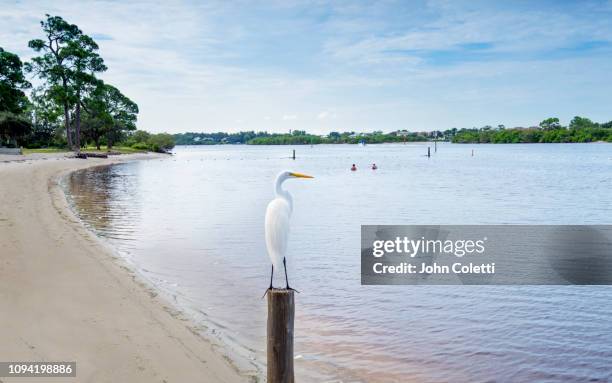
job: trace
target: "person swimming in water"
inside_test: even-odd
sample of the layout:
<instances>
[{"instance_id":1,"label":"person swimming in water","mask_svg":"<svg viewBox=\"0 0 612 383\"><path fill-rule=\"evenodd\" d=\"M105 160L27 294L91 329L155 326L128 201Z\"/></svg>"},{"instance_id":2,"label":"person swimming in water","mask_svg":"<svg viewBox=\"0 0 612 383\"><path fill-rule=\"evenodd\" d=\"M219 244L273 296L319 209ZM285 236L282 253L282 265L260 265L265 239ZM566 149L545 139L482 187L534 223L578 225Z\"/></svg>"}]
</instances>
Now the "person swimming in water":
<instances>
[{"instance_id":1,"label":"person swimming in water","mask_svg":"<svg viewBox=\"0 0 612 383\"><path fill-rule=\"evenodd\" d=\"M372 165L372 170L376 170L377 168L377 166L374 162Z\"/></svg>"},{"instance_id":2,"label":"person swimming in water","mask_svg":"<svg viewBox=\"0 0 612 383\"><path fill-rule=\"evenodd\" d=\"M357 169L356 165L354 164L352 164L352 166L350 170L352 171L356 171Z\"/></svg>"}]
</instances>

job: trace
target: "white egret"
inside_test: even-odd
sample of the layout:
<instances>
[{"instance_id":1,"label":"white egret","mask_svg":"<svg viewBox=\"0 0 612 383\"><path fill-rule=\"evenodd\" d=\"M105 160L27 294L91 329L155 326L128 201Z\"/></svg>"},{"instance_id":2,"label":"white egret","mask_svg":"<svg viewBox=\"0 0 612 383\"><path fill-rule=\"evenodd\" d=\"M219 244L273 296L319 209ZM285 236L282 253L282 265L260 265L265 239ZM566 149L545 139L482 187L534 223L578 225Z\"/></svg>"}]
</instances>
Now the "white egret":
<instances>
[{"instance_id":1,"label":"white egret","mask_svg":"<svg viewBox=\"0 0 612 383\"><path fill-rule=\"evenodd\" d=\"M283 171L277 177L275 183L275 191L276 197L268 204L265 219L265 236L267 249L272 265L270 283L269 289L272 289L273 275L275 267L280 270L281 262L285 270L286 288L290 289L288 281L286 265L287 261L286 254L293 203L291 195L282 188L282 183L286 180L292 178L315 178L308 175L286 171Z\"/></svg>"}]
</instances>

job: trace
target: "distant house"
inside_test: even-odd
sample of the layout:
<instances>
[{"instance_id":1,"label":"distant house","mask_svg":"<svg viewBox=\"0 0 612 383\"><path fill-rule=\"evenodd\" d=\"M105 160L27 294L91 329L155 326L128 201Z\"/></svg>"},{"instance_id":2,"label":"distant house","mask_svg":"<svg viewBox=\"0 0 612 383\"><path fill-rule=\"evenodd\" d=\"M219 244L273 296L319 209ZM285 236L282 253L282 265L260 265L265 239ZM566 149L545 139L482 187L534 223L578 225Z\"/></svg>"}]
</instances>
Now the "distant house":
<instances>
[{"instance_id":1,"label":"distant house","mask_svg":"<svg viewBox=\"0 0 612 383\"><path fill-rule=\"evenodd\" d=\"M406 130L398 130L398 131L394 133L398 136L403 137L409 136L412 133Z\"/></svg>"}]
</instances>

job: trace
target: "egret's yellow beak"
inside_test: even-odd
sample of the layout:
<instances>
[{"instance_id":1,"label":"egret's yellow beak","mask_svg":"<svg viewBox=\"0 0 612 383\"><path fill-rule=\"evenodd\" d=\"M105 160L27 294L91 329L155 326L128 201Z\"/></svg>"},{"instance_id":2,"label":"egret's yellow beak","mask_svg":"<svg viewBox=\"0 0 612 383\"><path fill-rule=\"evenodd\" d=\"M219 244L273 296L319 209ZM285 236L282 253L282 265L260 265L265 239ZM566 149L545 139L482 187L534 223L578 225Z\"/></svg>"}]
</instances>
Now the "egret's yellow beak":
<instances>
[{"instance_id":1,"label":"egret's yellow beak","mask_svg":"<svg viewBox=\"0 0 612 383\"><path fill-rule=\"evenodd\" d=\"M295 173L291 172L290 175L294 177L301 178L314 178L314 177L307 175L299 173Z\"/></svg>"}]
</instances>

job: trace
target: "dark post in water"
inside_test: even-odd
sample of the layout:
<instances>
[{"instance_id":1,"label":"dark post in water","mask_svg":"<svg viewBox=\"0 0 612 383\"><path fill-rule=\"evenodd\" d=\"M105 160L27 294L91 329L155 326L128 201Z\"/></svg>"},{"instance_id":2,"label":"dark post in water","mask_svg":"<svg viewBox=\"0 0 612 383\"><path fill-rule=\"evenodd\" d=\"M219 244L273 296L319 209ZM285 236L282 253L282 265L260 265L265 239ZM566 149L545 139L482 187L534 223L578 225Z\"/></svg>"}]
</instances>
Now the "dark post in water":
<instances>
[{"instance_id":1,"label":"dark post in water","mask_svg":"<svg viewBox=\"0 0 612 383\"><path fill-rule=\"evenodd\" d=\"M292 159L295 160L296 158L295 148L293 151Z\"/></svg>"},{"instance_id":2,"label":"dark post in water","mask_svg":"<svg viewBox=\"0 0 612 383\"><path fill-rule=\"evenodd\" d=\"M294 291L285 289L272 289L267 292L268 298L267 341L267 383L294 383L293 352L294 320L295 313L294 300Z\"/></svg>"},{"instance_id":3,"label":"dark post in water","mask_svg":"<svg viewBox=\"0 0 612 383\"><path fill-rule=\"evenodd\" d=\"M430 151L430 147L428 145L428 151L427 156L430 157L431 157Z\"/></svg>"}]
</instances>

